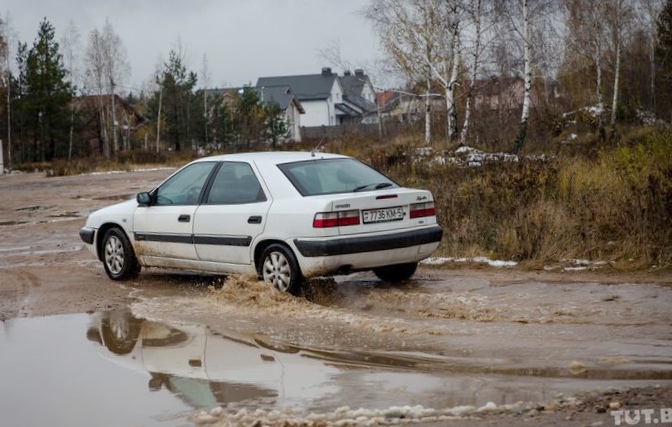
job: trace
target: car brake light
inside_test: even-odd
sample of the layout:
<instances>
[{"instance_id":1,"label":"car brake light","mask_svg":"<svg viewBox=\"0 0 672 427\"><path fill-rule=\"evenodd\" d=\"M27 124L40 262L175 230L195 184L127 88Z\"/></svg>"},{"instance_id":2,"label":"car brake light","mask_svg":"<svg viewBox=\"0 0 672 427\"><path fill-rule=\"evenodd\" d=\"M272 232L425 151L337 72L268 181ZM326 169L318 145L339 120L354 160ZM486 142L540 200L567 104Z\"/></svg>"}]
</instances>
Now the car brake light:
<instances>
[{"instance_id":1,"label":"car brake light","mask_svg":"<svg viewBox=\"0 0 672 427\"><path fill-rule=\"evenodd\" d=\"M325 228L345 226L358 225L360 224L360 219L359 210L349 210L351 211L331 212L317 213L314 218L313 223L313 228Z\"/></svg>"},{"instance_id":2,"label":"car brake light","mask_svg":"<svg viewBox=\"0 0 672 427\"><path fill-rule=\"evenodd\" d=\"M416 203L410 205L410 217L411 219L424 217L435 216L435 209L434 202L425 202L423 203Z\"/></svg>"}]
</instances>

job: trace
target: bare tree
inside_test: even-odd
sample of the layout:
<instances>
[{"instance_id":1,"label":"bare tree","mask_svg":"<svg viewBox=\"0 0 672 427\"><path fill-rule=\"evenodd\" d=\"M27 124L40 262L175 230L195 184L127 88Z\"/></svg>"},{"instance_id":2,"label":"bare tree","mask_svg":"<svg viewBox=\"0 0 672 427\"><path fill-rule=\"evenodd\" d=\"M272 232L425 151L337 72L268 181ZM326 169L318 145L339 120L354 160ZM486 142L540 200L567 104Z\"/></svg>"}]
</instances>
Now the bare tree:
<instances>
[{"instance_id":1,"label":"bare tree","mask_svg":"<svg viewBox=\"0 0 672 427\"><path fill-rule=\"evenodd\" d=\"M455 103L455 90L458 83L461 57L461 36L462 6L458 0L446 0L445 4L447 8L445 16L446 27L444 31L447 37L439 38L447 41L447 45L439 49L439 53L443 67L441 71L435 71L436 76L444 90L446 102L448 136L450 140L456 139L458 135L457 124L457 109Z\"/></svg>"},{"instance_id":2,"label":"bare tree","mask_svg":"<svg viewBox=\"0 0 672 427\"><path fill-rule=\"evenodd\" d=\"M375 27L379 34L382 46L392 57L396 66L406 77L410 82L424 85L424 90L425 122L425 144L431 144L431 98L436 95L432 93L432 86L433 80L440 66L438 52L445 27L443 2L439 0L412 0L401 2L394 0L373 0L366 11L366 17L373 21Z\"/></svg>"},{"instance_id":3,"label":"bare tree","mask_svg":"<svg viewBox=\"0 0 672 427\"><path fill-rule=\"evenodd\" d=\"M201 80L203 83L203 99L204 131L204 135L205 143L207 146L209 135L209 126L210 116L208 108L208 87L210 79L209 63L208 62L207 54L204 54L202 59Z\"/></svg>"},{"instance_id":4,"label":"bare tree","mask_svg":"<svg viewBox=\"0 0 672 427\"><path fill-rule=\"evenodd\" d=\"M657 72L656 67L656 47L658 42L657 37L657 30L656 26L660 12L663 6L663 0L637 0L639 4L634 6L640 13L640 19L649 39L649 67L650 71L649 82L649 107L652 111L656 111L656 76Z\"/></svg>"},{"instance_id":5,"label":"bare tree","mask_svg":"<svg viewBox=\"0 0 672 427\"><path fill-rule=\"evenodd\" d=\"M100 126L99 131L99 137L100 149L105 158L110 158L111 153L110 151L109 138L106 124L105 115L104 100L103 96L107 88L105 81L105 69L104 42L101 34L98 29L94 29L89 33L87 47L85 53L85 78L84 82L86 92L96 94L96 101L98 108L98 113Z\"/></svg>"},{"instance_id":6,"label":"bare tree","mask_svg":"<svg viewBox=\"0 0 672 427\"><path fill-rule=\"evenodd\" d=\"M623 31L623 25L624 20L623 13L624 9L623 4L623 0L613 0L610 16L608 20L612 35L612 42L614 50L614 78L612 100L612 107L610 125L610 135L612 139L615 138L618 101L619 97L619 86L621 62L621 50Z\"/></svg>"},{"instance_id":7,"label":"bare tree","mask_svg":"<svg viewBox=\"0 0 672 427\"><path fill-rule=\"evenodd\" d=\"M120 85L124 84L130 73L130 66L127 59L127 52L122 40L114 30L110 21L106 19L102 34L104 44L105 76L109 84L112 101L112 126L114 149L118 152L117 129L117 119L115 111L116 100L115 99L115 88Z\"/></svg>"},{"instance_id":8,"label":"bare tree","mask_svg":"<svg viewBox=\"0 0 672 427\"><path fill-rule=\"evenodd\" d=\"M542 76L549 72L562 54L556 34L560 20L558 18L558 3L553 0L495 0L495 12L498 17L499 37L500 43L494 47L500 52L516 52L516 57L512 61L510 71L521 77L524 84L523 102L519 125L519 129L515 139L512 151L519 152L525 144L532 103L532 93L535 77Z\"/></svg>"},{"instance_id":9,"label":"bare tree","mask_svg":"<svg viewBox=\"0 0 672 427\"><path fill-rule=\"evenodd\" d=\"M11 46L15 38L11 26L12 18L8 11L3 21L0 17L0 61L4 61L4 75L6 94L7 137L7 164L11 166L12 162L12 129L11 80Z\"/></svg>"},{"instance_id":10,"label":"bare tree","mask_svg":"<svg viewBox=\"0 0 672 427\"><path fill-rule=\"evenodd\" d=\"M572 52L579 58L587 58L595 69L595 92L598 135L602 141L606 138L605 121L605 109L603 87L603 71L605 59L605 55L609 48L609 28L603 24L609 4L604 2L594 2L590 0L564 0L568 12L569 42L572 47Z\"/></svg>"},{"instance_id":11,"label":"bare tree","mask_svg":"<svg viewBox=\"0 0 672 427\"><path fill-rule=\"evenodd\" d=\"M464 120L460 137L462 144L465 144L467 139L470 125L473 98L476 90L476 85L481 59L483 47L482 42L482 28L483 9L482 0L474 0L468 11L469 21L473 27L473 44L471 47L469 55L471 56L470 73L470 80L466 95L466 102L464 114Z\"/></svg>"},{"instance_id":12,"label":"bare tree","mask_svg":"<svg viewBox=\"0 0 672 427\"><path fill-rule=\"evenodd\" d=\"M73 21L70 21L68 26L61 40L61 47L64 53L64 62L69 75L69 80L72 87L75 88L79 82L80 78L80 71L78 54L81 50L80 34L75 26ZM69 136L68 159L72 158L74 130L75 106L71 101L70 106L70 127Z\"/></svg>"},{"instance_id":13,"label":"bare tree","mask_svg":"<svg viewBox=\"0 0 672 427\"><path fill-rule=\"evenodd\" d=\"M118 146L116 128L117 119L114 111L115 105L115 88L123 84L130 73L130 66L128 62L126 50L121 39L114 30L110 21L106 20L102 32L97 29L90 31L87 47L85 53L85 86L87 90L98 95L99 112L101 120L101 131L103 142L103 153L107 159L110 155L109 138L107 128L109 126L114 143L113 150L118 151ZM103 98L105 94L109 95L111 113L109 119L109 125L106 124L104 102Z\"/></svg>"}]
</instances>

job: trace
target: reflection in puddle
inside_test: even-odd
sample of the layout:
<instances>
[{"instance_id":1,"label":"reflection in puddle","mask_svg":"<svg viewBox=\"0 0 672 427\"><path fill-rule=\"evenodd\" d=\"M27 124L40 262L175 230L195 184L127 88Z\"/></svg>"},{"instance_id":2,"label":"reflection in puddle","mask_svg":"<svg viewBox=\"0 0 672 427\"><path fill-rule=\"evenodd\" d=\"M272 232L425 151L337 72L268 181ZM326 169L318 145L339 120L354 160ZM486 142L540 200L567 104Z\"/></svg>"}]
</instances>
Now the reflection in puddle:
<instances>
[{"instance_id":1,"label":"reflection in puddle","mask_svg":"<svg viewBox=\"0 0 672 427\"><path fill-rule=\"evenodd\" d=\"M127 309L102 313L13 320L0 324L0 411L3 425L36 425L65 426L78 425L115 426L124 425L171 426L184 425L185 419L197 409L209 409L220 405L226 413L237 413L243 409L288 412L299 408L306 413L335 413L343 407L383 410L397 406L414 405L441 410L466 405L481 407L493 401L497 406L519 402L550 402L560 393L568 394L612 386L619 387L651 384L646 379L655 378L657 383L671 379L672 366L657 365L659 370L642 371L621 369L622 364L600 371L589 369L578 375L567 370L505 369L476 365L465 356L462 360L417 352L360 351L303 348L256 334L204 325L181 323L170 324L135 318Z\"/></svg>"}]
</instances>

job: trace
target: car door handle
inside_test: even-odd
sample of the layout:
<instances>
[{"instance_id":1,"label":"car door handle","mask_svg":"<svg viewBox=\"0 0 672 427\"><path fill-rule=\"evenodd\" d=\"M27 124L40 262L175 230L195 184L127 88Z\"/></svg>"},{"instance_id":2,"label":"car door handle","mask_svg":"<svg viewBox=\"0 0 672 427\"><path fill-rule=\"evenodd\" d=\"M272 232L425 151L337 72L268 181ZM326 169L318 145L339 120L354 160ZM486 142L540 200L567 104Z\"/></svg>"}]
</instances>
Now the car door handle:
<instances>
[{"instance_id":1,"label":"car door handle","mask_svg":"<svg viewBox=\"0 0 672 427\"><path fill-rule=\"evenodd\" d=\"M187 214L183 214L178 217L178 222L186 223L190 222L191 216Z\"/></svg>"},{"instance_id":2,"label":"car door handle","mask_svg":"<svg viewBox=\"0 0 672 427\"><path fill-rule=\"evenodd\" d=\"M262 222L262 217L260 216L250 216L248 219L248 223L251 224L261 224Z\"/></svg>"}]
</instances>

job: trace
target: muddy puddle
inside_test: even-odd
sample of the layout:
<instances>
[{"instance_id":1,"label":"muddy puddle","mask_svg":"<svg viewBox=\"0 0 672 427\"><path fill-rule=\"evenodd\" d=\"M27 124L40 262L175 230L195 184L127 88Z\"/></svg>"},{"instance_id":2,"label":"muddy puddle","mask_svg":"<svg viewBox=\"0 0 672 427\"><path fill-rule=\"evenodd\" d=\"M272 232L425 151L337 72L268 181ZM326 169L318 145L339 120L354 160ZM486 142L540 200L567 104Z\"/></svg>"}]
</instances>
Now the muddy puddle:
<instances>
[{"instance_id":1,"label":"muddy puddle","mask_svg":"<svg viewBox=\"0 0 672 427\"><path fill-rule=\"evenodd\" d=\"M269 290L265 285L248 279L203 279L198 277L154 275L150 272L129 288L134 302L126 309L85 314L10 319L0 324L0 421L5 425L182 426L215 422L239 424L264 419L267 425L283 425L290 420L332 422L358 418L363 425L381 420L393 425L413 419L439 422L493 409L518 412L586 391L672 384L672 330L669 311L670 292L667 286L589 283L556 285L513 282L499 285L476 280L434 281L428 276L393 288L365 275L318 283L299 298ZM171 287L164 283L167 277L184 285Z\"/></svg>"}]
</instances>

